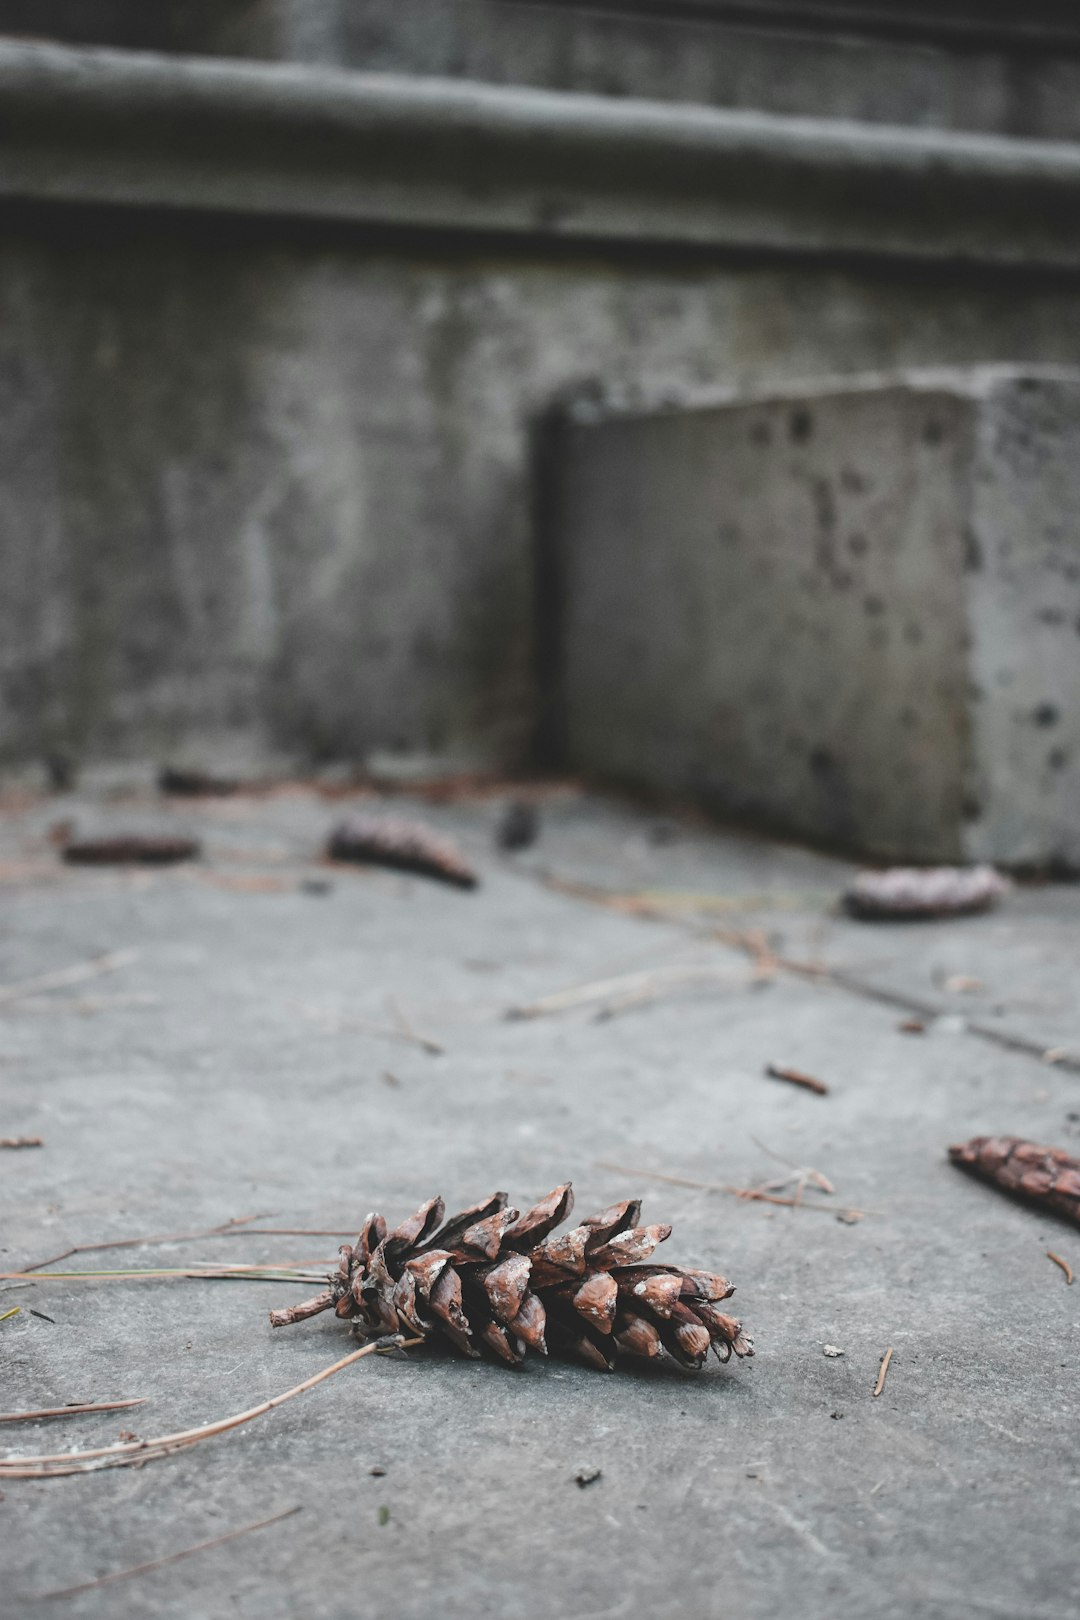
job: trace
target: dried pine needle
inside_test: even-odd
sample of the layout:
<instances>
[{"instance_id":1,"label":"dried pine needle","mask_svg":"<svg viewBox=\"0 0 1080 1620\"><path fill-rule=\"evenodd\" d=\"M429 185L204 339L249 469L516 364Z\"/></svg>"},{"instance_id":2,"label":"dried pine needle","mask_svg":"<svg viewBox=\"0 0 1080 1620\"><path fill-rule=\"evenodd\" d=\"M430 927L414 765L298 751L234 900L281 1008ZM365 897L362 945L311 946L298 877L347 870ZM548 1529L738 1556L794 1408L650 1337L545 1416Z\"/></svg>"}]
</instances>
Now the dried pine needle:
<instances>
[{"instance_id":1,"label":"dried pine needle","mask_svg":"<svg viewBox=\"0 0 1080 1620\"><path fill-rule=\"evenodd\" d=\"M417 1338L403 1339L398 1335L370 1342L294 1387L249 1409L206 1425L144 1440L117 1443L110 1446L50 1454L0 1459L0 1479L39 1478L88 1473L111 1467L136 1465L163 1458L246 1424L311 1389L347 1366L370 1354L411 1346L422 1342Z\"/></svg>"}]
</instances>

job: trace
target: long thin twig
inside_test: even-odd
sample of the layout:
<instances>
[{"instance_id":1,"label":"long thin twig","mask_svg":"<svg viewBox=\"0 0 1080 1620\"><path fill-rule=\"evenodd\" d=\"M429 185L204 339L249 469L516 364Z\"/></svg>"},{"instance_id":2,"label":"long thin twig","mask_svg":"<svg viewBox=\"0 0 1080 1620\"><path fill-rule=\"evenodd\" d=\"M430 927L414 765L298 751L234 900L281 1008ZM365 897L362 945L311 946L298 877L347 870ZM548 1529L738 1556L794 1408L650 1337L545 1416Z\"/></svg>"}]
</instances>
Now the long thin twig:
<instances>
[{"instance_id":1,"label":"long thin twig","mask_svg":"<svg viewBox=\"0 0 1080 1620\"><path fill-rule=\"evenodd\" d=\"M875 1398L880 1396L884 1390L886 1379L893 1355L893 1347L889 1346L882 1357L875 1385L871 1394Z\"/></svg>"},{"instance_id":2,"label":"long thin twig","mask_svg":"<svg viewBox=\"0 0 1080 1620\"><path fill-rule=\"evenodd\" d=\"M121 950L102 955L84 962L0 987L0 1006L38 993L79 983L116 971L137 959L139 953L134 950Z\"/></svg>"},{"instance_id":3,"label":"long thin twig","mask_svg":"<svg viewBox=\"0 0 1080 1620\"><path fill-rule=\"evenodd\" d=\"M269 1518L246 1525L168 1555L65 1588L46 1591L37 1595L36 1601L70 1597L156 1570L164 1566L197 1553L223 1545L247 1534L269 1527L295 1515L302 1510L302 1505L298 1504Z\"/></svg>"},{"instance_id":4,"label":"long thin twig","mask_svg":"<svg viewBox=\"0 0 1080 1620\"><path fill-rule=\"evenodd\" d=\"M677 990L695 983L730 983L732 975L729 970L712 965L676 964L583 983L507 1009L506 1018L514 1020L525 1020L577 1009L601 1002L616 1010L656 998L668 991Z\"/></svg>"},{"instance_id":5,"label":"long thin twig","mask_svg":"<svg viewBox=\"0 0 1080 1620\"><path fill-rule=\"evenodd\" d=\"M8 1413L0 1413L0 1423L27 1421L111 1411L129 1408L146 1403L144 1397L108 1402L86 1403L74 1403L58 1407Z\"/></svg>"},{"instance_id":6,"label":"long thin twig","mask_svg":"<svg viewBox=\"0 0 1080 1620\"><path fill-rule=\"evenodd\" d=\"M0 1479L52 1477L92 1472L104 1468L135 1465L165 1457L248 1423L314 1387L354 1362L368 1355L419 1344L421 1339L394 1336L369 1342L296 1386L249 1409L209 1424L149 1439L78 1451L0 1459Z\"/></svg>"},{"instance_id":7,"label":"long thin twig","mask_svg":"<svg viewBox=\"0 0 1080 1620\"><path fill-rule=\"evenodd\" d=\"M727 1194L745 1201L758 1201L776 1205L826 1213L849 1222L861 1220L867 1212L853 1208L805 1201L800 1194L793 1197L778 1196L762 1188L742 1187L731 1184L707 1183L662 1172L616 1164L606 1161L597 1161L597 1167L630 1176L639 1176L676 1186L697 1190Z\"/></svg>"},{"instance_id":8,"label":"long thin twig","mask_svg":"<svg viewBox=\"0 0 1080 1620\"><path fill-rule=\"evenodd\" d=\"M313 1282L322 1280L325 1273L279 1265L255 1265L243 1264L230 1267L196 1266L169 1268L123 1268L84 1270L69 1272L44 1271L34 1273L34 1281L56 1280L68 1282L77 1281L127 1280L140 1281L168 1278L180 1278L202 1280L237 1280ZM19 1272L0 1272L0 1281L20 1279L26 1274Z\"/></svg>"},{"instance_id":9,"label":"long thin twig","mask_svg":"<svg viewBox=\"0 0 1080 1620\"><path fill-rule=\"evenodd\" d=\"M77 1255L113 1249L167 1244L175 1242L194 1241L215 1237L236 1235L239 1229L244 1229L243 1236L253 1229L250 1223L265 1217L257 1214L250 1217L235 1218L215 1228L200 1232L130 1237L87 1244L74 1245L58 1253L24 1267L23 1274L28 1274ZM311 1233L295 1235L341 1235L334 1233Z\"/></svg>"},{"instance_id":10,"label":"long thin twig","mask_svg":"<svg viewBox=\"0 0 1080 1620\"><path fill-rule=\"evenodd\" d=\"M40 1136L14 1136L12 1137L0 1137L0 1149L11 1149L16 1150L40 1147L44 1147L44 1139Z\"/></svg>"}]
</instances>

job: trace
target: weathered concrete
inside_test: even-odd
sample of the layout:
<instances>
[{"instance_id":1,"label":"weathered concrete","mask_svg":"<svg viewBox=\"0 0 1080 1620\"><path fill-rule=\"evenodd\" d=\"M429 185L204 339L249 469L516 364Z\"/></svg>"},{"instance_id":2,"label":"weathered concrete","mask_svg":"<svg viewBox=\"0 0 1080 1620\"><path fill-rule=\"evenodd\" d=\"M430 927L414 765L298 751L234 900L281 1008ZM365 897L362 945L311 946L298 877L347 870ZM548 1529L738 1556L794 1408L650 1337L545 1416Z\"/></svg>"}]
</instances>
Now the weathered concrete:
<instances>
[{"instance_id":1,"label":"weathered concrete","mask_svg":"<svg viewBox=\"0 0 1080 1620\"><path fill-rule=\"evenodd\" d=\"M304 1511L268 1532L63 1603L71 1616L348 1620L374 1606L407 1620L688 1614L817 1620L965 1620L973 1614L1068 1620L1076 1587L1077 1294L1044 1255L1052 1247L1078 1265L1077 1234L964 1179L943 1160L946 1143L991 1129L1077 1146L1077 1077L959 1032L965 1012L1076 1050L1077 890L1019 891L997 916L918 928L861 929L827 910L848 869L804 852L668 825L579 799L551 802L538 848L509 865L489 853L499 802L421 812L463 837L486 880L471 896L385 875L340 872L329 895L302 890L334 807L297 795L158 810L149 799L3 801L0 981L5 985L117 949L139 953L113 975L0 1006L0 1127L45 1136L43 1150L2 1155L4 1270L79 1242L191 1230L265 1210L268 1225L352 1229L370 1206L399 1218L435 1188L463 1200L499 1184L526 1197L571 1174L583 1209L639 1189L652 1216L674 1221L673 1256L731 1270L759 1355L737 1370L606 1377L554 1361L521 1372L448 1360L363 1363L246 1429L142 1470L4 1487L0 1533L6 1611L21 1619L60 1612L34 1595L162 1556L299 1503ZM149 1435L234 1412L325 1367L352 1343L333 1320L272 1334L264 1313L294 1291L279 1283L50 1283L0 1295L0 1360L4 1411L87 1398L147 1397L135 1412L5 1429L3 1447L27 1452L109 1443L123 1427ZM207 863L168 875L63 871L44 833L58 815L96 826L189 826L207 838ZM780 950L869 973L939 1004L952 1015L920 1039L898 1032L899 1012L805 978L754 985L746 959L715 941L717 926L766 925ZM722 980L597 1023L589 1011L517 1023L501 1017L509 1004L602 976L680 961L712 965ZM711 1183L751 1184L810 1164L834 1179L839 1201L870 1211L858 1225L669 1185L605 1166L619 1163ZM76 1257L71 1265L322 1259L335 1240L255 1236ZM539 868L612 887L697 895L683 927L620 916L540 887ZM390 1024L387 996L447 1050L436 1057L362 1026ZM822 1099L763 1078L765 1062L796 1063L832 1085ZM896 1349L883 1397L870 1398L882 1351ZM571 1477L584 1462L604 1471L585 1492ZM979 975L976 991L943 989L954 974Z\"/></svg>"},{"instance_id":2,"label":"weathered concrete","mask_svg":"<svg viewBox=\"0 0 1080 1620\"><path fill-rule=\"evenodd\" d=\"M893 858L1080 864L1080 519L1080 373L1023 374L993 370L847 382L751 401L575 425L566 433L564 490L553 535L560 553L565 737L569 760L643 785L695 792L726 811Z\"/></svg>"},{"instance_id":3,"label":"weathered concrete","mask_svg":"<svg viewBox=\"0 0 1080 1620\"><path fill-rule=\"evenodd\" d=\"M0 80L7 134L0 152L0 196L52 202L156 206L608 242L792 252L1065 269L1080 267L1080 145L776 115L408 76L10 43L0 45Z\"/></svg>"},{"instance_id":4,"label":"weathered concrete","mask_svg":"<svg viewBox=\"0 0 1080 1620\"><path fill-rule=\"evenodd\" d=\"M632 0L610 5L502 0L269 0L184 0L184 4L132 6L128 0L0 0L0 32L79 43L236 57L295 60L379 72L425 74L554 89L917 126L974 130L1043 138L1080 139L1080 25L1068 0L1040 0L1023 8L970 0L812 3L777 4L775 0L710 0L672 8L668 0Z\"/></svg>"},{"instance_id":5,"label":"weathered concrete","mask_svg":"<svg viewBox=\"0 0 1080 1620\"><path fill-rule=\"evenodd\" d=\"M537 677L531 423L568 392L653 401L715 384L757 386L800 376L933 362L1080 362L1080 283L1059 268L1080 256L1077 148L807 121L303 68L8 46L0 49L7 136L0 158L0 421L5 422L0 539L0 756L27 760L58 750L90 758L182 750L353 757L388 746L503 763L528 757L544 695Z\"/></svg>"}]
</instances>

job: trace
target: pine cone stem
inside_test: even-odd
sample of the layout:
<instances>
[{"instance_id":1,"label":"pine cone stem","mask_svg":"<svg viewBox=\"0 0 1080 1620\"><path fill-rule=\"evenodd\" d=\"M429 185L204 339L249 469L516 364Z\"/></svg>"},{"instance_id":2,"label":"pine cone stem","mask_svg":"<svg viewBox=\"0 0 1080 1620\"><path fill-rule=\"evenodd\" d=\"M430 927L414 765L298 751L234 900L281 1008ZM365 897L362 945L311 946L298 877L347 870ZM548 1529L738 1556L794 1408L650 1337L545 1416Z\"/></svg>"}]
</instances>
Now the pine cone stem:
<instances>
[{"instance_id":1,"label":"pine cone stem","mask_svg":"<svg viewBox=\"0 0 1080 1620\"><path fill-rule=\"evenodd\" d=\"M404 1333L423 1339L442 1339L470 1358L487 1350L509 1365L518 1365L530 1349L546 1356L549 1347L570 1353L599 1369L610 1370L623 1355L652 1359L667 1353L685 1368L700 1368L711 1347L721 1361L754 1354L740 1323L716 1308L734 1289L720 1274L648 1262L652 1252L671 1234L669 1225L639 1226L640 1201L624 1200L562 1233L554 1233L573 1208L570 1183L556 1188L524 1215L509 1207L503 1192L445 1221L443 1200L432 1199L389 1234L381 1215L368 1215L355 1245L341 1247L338 1269L327 1278L329 1288L305 1302L270 1312L271 1326L288 1326L330 1309L369 1336Z\"/></svg>"},{"instance_id":2,"label":"pine cone stem","mask_svg":"<svg viewBox=\"0 0 1080 1620\"><path fill-rule=\"evenodd\" d=\"M327 1290L297 1305L277 1309L270 1312L270 1322L273 1327L288 1326L305 1320L333 1307L336 1302L334 1292Z\"/></svg>"}]
</instances>

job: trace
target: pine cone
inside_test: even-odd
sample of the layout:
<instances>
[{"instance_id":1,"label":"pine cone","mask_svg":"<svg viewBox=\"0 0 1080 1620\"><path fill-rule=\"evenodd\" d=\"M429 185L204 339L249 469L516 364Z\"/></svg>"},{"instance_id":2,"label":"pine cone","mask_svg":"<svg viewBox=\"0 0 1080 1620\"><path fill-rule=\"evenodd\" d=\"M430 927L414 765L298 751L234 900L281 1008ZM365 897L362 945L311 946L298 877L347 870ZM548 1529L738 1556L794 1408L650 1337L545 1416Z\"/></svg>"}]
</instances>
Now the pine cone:
<instances>
[{"instance_id":1,"label":"pine cone","mask_svg":"<svg viewBox=\"0 0 1080 1620\"><path fill-rule=\"evenodd\" d=\"M464 888L475 888L479 882L476 874L452 842L434 833L422 823L394 817L380 819L352 815L340 823L331 834L327 849L329 859L380 865L434 878Z\"/></svg>"},{"instance_id":2,"label":"pine cone","mask_svg":"<svg viewBox=\"0 0 1080 1620\"><path fill-rule=\"evenodd\" d=\"M1040 1204L1080 1225L1080 1162L1061 1149L1043 1146L1018 1137L976 1137L964 1144L950 1147L949 1154L952 1162L1020 1197Z\"/></svg>"},{"instance_id":3,"label":"pine cone","mask_svg":"<svg viewBox=\"0 0 1080 1620\"><path fill-rule=\"evenodd\" d=\"M990 866L983 865L970 868L945 867L925 868L892 868L882 871L866 871L857 875L844 895L844 904L852 915L865 920L905 920L969 914L990 909L1010 887L1008 880Z\"/></svg>"},{"instance_id":4,"label":"pine cone","mask_svg":"<svg viewBox=\"0 0 1080 1620\"><path fill-rule=\"evenodd\" d=\"M444 1201L435 1197L388 1235L381 1215L368 1215L355 1246L341 1246L339 1266L326 1291L297 1306L270 1312L272 1326L290 1325L331 1308L368 1335L407 1334L447 1341L467 1356L478 1357L483 1345L506 1363L520 1364L529 1348L546 1355L549 1348L576 1355L597 1369L610 1370L622 1354L651 1360L667 1352L685 1368L701 1368L711 1344L720 1361L753 1355L753 1347L738 1321L716 1309L734 1290L727 1280L711 1273L643 1262L670 1233L670 1225L637 1226L641 1201L625 1199L558 1236L552 1235L574 1206L570 1183L558 1187L522 1216L501 1192L444 1222Z\"/></svg>"}]
</instances>

